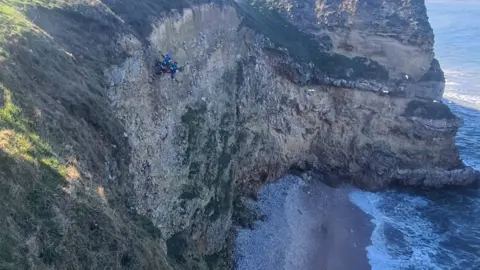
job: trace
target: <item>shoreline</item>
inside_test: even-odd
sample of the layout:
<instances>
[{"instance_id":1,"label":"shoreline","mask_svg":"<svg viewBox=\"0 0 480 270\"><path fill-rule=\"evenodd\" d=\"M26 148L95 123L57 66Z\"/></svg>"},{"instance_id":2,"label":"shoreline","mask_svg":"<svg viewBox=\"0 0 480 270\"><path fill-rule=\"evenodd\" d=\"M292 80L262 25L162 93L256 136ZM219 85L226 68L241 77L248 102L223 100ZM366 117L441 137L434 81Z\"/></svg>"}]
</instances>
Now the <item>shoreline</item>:
<instances>
[{"instance_id":1,"label":"shoreline","mask_svg":"<svg viewBox=\"0 0 480 270\"><path fill-rule=\"evenodd\" d=\"M448 102L456 105L459 106L478 111L480 110L480 104L470 101L460 98L456 97L456 96L449 93L445 93L443 99L444 99Z\"/></svg>"},{"instance_id":2,"label":"shoreline","mask_svg":"<svg viewBox=\"0 0 480 270\"><path fill-rule=\"evenodd\" d=\"M323 270L371 269L368 259L366 247L371 246L371 237L374 227L369 216L351 202L348 196L353 189L345 187L332 188L319 181L304 181L294 176L287 176L274 183L266 185L261 191L258 202L253 203L259 210L259 214L263 216L262 220L256 221L253 229L238 229L234 249L235 266L239 270L248 269Z\"/></svg>"}]
</instances>

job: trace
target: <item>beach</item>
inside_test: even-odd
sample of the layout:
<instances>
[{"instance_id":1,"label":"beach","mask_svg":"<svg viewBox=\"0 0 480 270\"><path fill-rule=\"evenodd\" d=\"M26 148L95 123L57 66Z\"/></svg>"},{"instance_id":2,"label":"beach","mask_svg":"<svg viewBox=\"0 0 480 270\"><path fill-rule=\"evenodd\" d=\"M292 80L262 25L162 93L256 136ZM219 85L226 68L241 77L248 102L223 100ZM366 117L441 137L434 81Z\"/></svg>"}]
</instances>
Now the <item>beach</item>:
<instances>
[{"instance_id":1,"label":"beach","mask_svg":"<svg viewBox=\"0 0 480 270\"><path fill-rule=\"evenodd\" d=\"M259 200L252 203L263 216L260 221L256 221L253 229L242 229L238 230L235 249L236 269L280 269L291 270L354 269L359 270L371 268L368 261L366 247L371 244L370 238L373 228L367 215L349 201L349 194L352 188L332 188L318 181L313 180L306 182L295 176L286 176L277 182L265 186L260 193Z\"/></svg>"}]
</instances>

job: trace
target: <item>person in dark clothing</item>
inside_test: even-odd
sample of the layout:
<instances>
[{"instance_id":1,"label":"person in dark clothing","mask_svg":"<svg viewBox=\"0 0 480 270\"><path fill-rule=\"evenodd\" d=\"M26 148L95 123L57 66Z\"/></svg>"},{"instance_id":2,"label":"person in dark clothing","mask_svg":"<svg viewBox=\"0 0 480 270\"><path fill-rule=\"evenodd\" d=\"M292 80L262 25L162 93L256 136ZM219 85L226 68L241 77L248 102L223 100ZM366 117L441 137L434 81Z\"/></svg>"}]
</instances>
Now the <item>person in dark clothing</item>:
<instances>
[{"instance_id":1,"label":"person in dark clothing","mask_svg":"<svg viewBox=\"0 0 480 270\"><path fill-rule=\"evenodd\" d=\"M170 72L170 67L172 63L172 60L169 53L167 52L165 56L161 51L160 53L164 59L163 61L159 59L158 60L157 59L154 67L155 69L155 74L159 74L168 73Z\"/></svg>"},{"instance_id":2,"label":"person in dark clothing","mask_svg":"<svg viewBox=\"0 0 480 270\"><path fill-rule=\"evenodd\" d=\"M171 80L175 80L175 73L182 71L186 65L179 67L177 61L173 62L168 51L165 56L161 51L160 53L164 59L163 61L159 59L156 60L154 68L155 68L155 71L154 71L156 75L160 75L166 73L170 73Z\"/></svg>"},{"instance_id":3,"label":"person in dark clothing","mask_svg":"<svg viewBox=\"0 0 480 270\"><path fill-rule=\"evenodd\" d=\"M170 70L171 78L173 81L175 78L175 72L176 74L179 70L179 69L177 65L177 62L175 62L170 66Z\"/></svg>"},{"instance_id":4,"label":"person in dark clothing","mask_svg":"<svg viewBox=\"0 0 480 270\"><path fill-rule=\"evenodd\" d=\"M164 59L165 60L161 63L162 65L163 66L167 68L168 68L168 67L171 63L172 60L169 53L167 51L166 55L164 55L160 52L162 56Z\"/></svg>"}]
</instances>

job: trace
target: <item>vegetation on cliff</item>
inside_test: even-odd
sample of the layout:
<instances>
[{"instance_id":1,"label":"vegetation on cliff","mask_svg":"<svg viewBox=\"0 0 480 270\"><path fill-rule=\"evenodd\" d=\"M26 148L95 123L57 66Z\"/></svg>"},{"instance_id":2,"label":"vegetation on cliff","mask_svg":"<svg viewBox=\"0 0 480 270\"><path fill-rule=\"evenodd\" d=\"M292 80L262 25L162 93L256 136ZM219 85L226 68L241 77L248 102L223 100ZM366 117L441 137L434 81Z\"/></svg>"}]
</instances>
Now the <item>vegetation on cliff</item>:
<instances>
[{"instance_id":1,"label":"vegetation on cliff","mask_svg":"<svg viewBox=\"0 0 480 270\"><path fill-rule=\"evenodd\" d=\"M105 5L97 1L0 0L0 210L3 216L0 222L0 269L114 269L123 268L164 269L169 266L164 251L160 243L161 233L150 221L130 210L128 204L128 173L125 169L129 158L121 124L108 111L101 70L104 65L117 61L124 56L115 54L111 47L113 34L117 27L112 22L116 20Z\"/></svg>"}]
</instances>

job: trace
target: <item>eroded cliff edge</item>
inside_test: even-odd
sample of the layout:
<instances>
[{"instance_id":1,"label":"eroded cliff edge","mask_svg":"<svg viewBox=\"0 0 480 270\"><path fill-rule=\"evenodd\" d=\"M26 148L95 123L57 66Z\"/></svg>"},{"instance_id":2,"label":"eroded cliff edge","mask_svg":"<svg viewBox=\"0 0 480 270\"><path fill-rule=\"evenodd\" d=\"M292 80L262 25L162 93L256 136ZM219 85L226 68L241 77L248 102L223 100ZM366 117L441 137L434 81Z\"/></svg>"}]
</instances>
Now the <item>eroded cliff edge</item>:
<instances>
[{"instance_id":1,"label":"eroded cliff edge","mask_svg":"<svg viewBox=\"0 0 480 270\"><path fill-rule=\"evenodd\" d=\"M84 201L82 197L95 196L102 209L89 214L90 231L108 232L99 220L108 225L121 224L125 239L115 240L118 259L111 262L113 267L139 265L144 253L143 267L172 264L175 268L207 267L215 257L203 257L216 253L222 248L231 223L232 203L235 192L250 192L263 183L276 179L291 168L314 169L324 172L330 181L348 181L369 189L379 189L394 185L436 186L468 184L478 179L478 174L462 164L453 140L461 121L441 102L444 83L443 73L433 54L433 36L423 1L397 1L391 3L372 1L277 1L272 7L269 1L176 1L105 1L86 5L81 2L59 7L31 7L26 14L37 30L36 34L11 45L10 58L2 62L10 72L2 74L2 84L29 97L28 102L19 103L34 116L35 129L41 137L50 138L54 154L62 162L75 166L81 180L75 187L77 197L67 197L67 201ZM188 64L173 83L166 77L154 77L152 67L161 50L171 52L176 61ZM54 216L75 217L76 213L55 204L47 209ZM143 230L130 230L139 225L128 223L132 215L141 215ZM24 236L41 247L47 243L32 232ZM144 230L150 233L148 245L128 245L142 242ZM40 251L33 249L31 256L43 258ZM45 61L46 52L57 58ZM38 117L37 108L45 108ZM168 259L156 254L167 253ZM155 250L146 254L142 250Z\"/></svg>"},{"instance_id":2,"label":"eroded cliff edge","mask_svg":"<svg viewBox=\"0 0 480 270\"><path fill-rule=\"evenodd\" d=\"M363 187L377 189L399 184L429 186L460 185L472 182L478 175L462 165L453 139L460 122L441 101L444 83L443 73L433 54L433 36L422 1L376 4L371 1L334 1L329 4L312 1L299 1L285 8L241 1L223 6L207 4L186 9L155 24L148 38L150 48L135 38L125 37L120 43L131 56L126 62L106 71L111 83L108 91L117 115L124 123L132 150L130 167L135 188L135 207L141 214L149 217L166 234L188 246L192 244L209 253L214 252L226 236L230 223L233 189L244 191L256 182L261 183L275 179L292 167L316 169L339 176L337 181L350 181ZM178 85L161 76L152 81L152 59L159 56L158 50L169 50L180 63L189 63L185 71L178 75Z\"/></svg>"}]
</instances>

